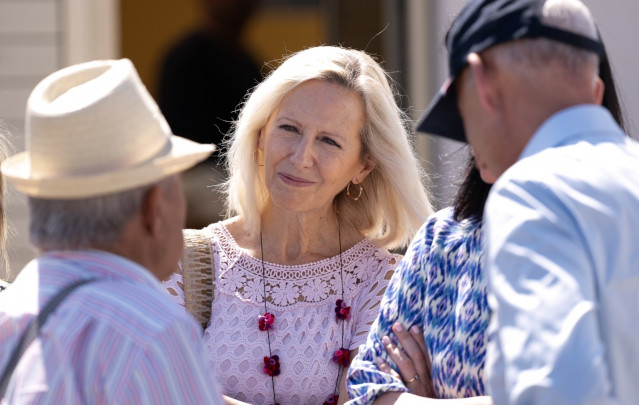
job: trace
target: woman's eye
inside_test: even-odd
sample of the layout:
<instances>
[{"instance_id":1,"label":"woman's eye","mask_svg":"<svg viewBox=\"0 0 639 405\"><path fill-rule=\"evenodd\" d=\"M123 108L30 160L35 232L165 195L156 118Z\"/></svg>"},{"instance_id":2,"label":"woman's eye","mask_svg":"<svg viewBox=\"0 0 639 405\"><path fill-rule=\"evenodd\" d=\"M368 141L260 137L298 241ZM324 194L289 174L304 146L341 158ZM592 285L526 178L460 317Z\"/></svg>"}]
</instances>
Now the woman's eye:
<instances>
[{"instance_id":1,"label":"woman's eye","mask_svg":"<svg viewBox=\"0 0 639 405\"><path fill-rule=\"evenodd\" d=\"M298 132L297 128L291 125L286 124L282 124L281 126L280 124L280 129L282 129L286 131L293 132L297 133Z\"/></svg>"},{"instance_id":2,"label":"woman's eye","mask_svg":"<svg viewBox=\"0 0 639 405\"><path fill-rule=\"evenodd\" d=\"M332 146L337 146L335 147L341 148L341 146L331 138L326 137L322 139L323 141L324 142Z\"/></svg>"}]
</instances>

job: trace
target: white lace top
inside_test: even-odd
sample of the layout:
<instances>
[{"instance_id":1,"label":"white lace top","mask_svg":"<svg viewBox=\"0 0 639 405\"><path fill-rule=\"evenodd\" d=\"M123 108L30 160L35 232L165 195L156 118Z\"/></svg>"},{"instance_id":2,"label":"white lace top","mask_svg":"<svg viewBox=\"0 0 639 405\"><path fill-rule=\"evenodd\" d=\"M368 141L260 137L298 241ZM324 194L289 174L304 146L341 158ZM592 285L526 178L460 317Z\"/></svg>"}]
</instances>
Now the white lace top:
<instances>
[{"instance_id":1,"label":"white lace top","mask_svg":"<svg viewBox=\"0 0 639 405\"><path fill-rule=\"evenodd\" d=\"M274 379L277 401L282 404L322 404L334 390L339 366L331 360L333 352L341 347L341 325L335 319L335 300L341 297L340 255L308 264L287 266L266 262L266 290L268 311L275 315L275 324L270 333L272 352L280 357L281 374ZM213 236L211 242L215 265L215 285L211 321L204 334L210 359L219 378L224 394L239 400L255 404L269 404L273 402L271 378L262 371L264 357L269 355L267 335L258 329L258 316L264 313L262 270L261 259L250 255L238 245L225 227L220 223L210 225ZM392 272L402 257L376 246L366 238L342 253L344 285L344 299L351 308L351 317L345 323L344 346L352 350L364 343L370 326L376 317L380 301ZM176 273L164 285L180 305L184 306L182 276Z\"/></svg>"}]
</instances>

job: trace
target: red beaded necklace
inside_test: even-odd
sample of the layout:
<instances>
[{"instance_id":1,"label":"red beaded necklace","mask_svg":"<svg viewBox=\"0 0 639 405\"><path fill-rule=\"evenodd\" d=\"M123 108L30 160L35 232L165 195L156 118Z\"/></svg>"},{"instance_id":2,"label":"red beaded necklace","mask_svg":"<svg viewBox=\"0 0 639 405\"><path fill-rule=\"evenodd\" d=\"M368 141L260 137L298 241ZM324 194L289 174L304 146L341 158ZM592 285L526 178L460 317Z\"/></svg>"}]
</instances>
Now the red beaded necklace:
<instances>
[{"instance_id":1,"label":"red beaded necklace","mask_svg":"<svg viewBox=\"0 0 639 405\"><path fill-rule=\"evenodd\" d=\"M324 401L323 405L332 405L337 403L339 395L339 383L342 373L349 364L350 349L344 348L344 338L345 320L349 319L350 313L350 306L347 306L344 300L343 270L342 255L341 233L338 225L339 256L340 262L341 298L336 300L335 311L336 321L341 322L341 347L333 353L332 359L338 366L337 376L334 390L332 394ZM262 270L264 314L258 316L258 323L259 331L266 331L269 351L269 356L264 356L263 362L263 372L271 377L274 405L281 405L276 401L275 386L275 382L274 378L280 374L280 360L278 355L273 355L271 346L270 331L273 327L275 320L275 316L267 311L266 288L264 257L262 238L262 234L260 230L260 243Z\"/></svg>"}]
</instances>

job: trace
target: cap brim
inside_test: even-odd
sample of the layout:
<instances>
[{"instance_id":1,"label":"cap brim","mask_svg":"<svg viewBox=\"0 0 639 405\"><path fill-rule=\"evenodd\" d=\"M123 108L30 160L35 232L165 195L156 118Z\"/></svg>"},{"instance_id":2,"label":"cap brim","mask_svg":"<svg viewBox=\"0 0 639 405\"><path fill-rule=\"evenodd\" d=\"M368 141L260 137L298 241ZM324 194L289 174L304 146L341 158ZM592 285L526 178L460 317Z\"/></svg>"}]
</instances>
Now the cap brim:
<instances>
[{"instance_id":1,"label":"cap brim","mask_svg":"<svg viewBox=\"0 0 639 405\"><path fill-rule=\"evenodd\" d=\"M53 176L44 178L34 178L31 173L28 152L20 153L6 160L2 165L2 172L13 184L16 189L30 196L35 197L57 199L70 199L85 198L115 193L155 183L170 175L184 171L210 156L215 149L213 144L200 144L178 136L172 135L164 153L140 165L98 173Z\"/></svg>"},{"instance_id":2,"label":"cap brim","mask_svg":"<svg viewBox=\"0 0 639 405\"><path fill-rule=\"evenodd\" d=\"M440 89L428 108L419 120L416 127L416 131L442 136L456 141L467 142L461 116L458 109L456 93L453 86L453 79L448 79Z\"/></svg>"}]
</instances>

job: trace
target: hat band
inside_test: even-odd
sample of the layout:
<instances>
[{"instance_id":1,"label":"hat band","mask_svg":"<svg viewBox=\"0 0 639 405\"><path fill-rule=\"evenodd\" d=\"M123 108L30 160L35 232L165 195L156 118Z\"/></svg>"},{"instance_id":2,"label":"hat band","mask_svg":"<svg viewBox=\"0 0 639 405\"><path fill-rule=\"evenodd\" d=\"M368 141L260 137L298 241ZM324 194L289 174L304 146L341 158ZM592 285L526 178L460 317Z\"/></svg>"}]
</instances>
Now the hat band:
<instances>
[{"instance_id":1,"label":"hat band","mask_svg":"<svg viewBox=\"0 0 639 405\"><path fill-rule=\"evenodd\" d=\"M530 38L542 37L550 39L585 50L593 52L597 54L601 57L605 51L603 45L599 40L594 40L585 36L567 31L551 26L545 25L540 23L533 26L526 36Z\"/></svg>"}]
</instances>

